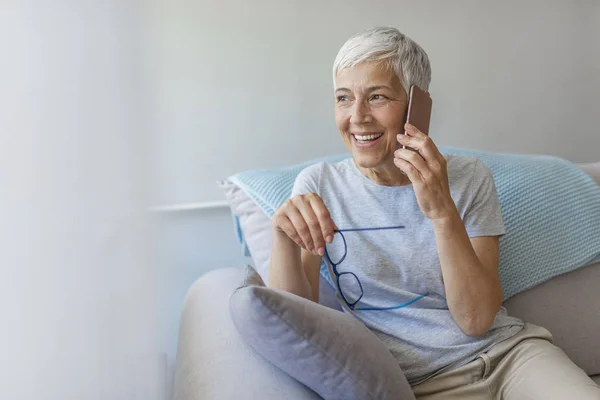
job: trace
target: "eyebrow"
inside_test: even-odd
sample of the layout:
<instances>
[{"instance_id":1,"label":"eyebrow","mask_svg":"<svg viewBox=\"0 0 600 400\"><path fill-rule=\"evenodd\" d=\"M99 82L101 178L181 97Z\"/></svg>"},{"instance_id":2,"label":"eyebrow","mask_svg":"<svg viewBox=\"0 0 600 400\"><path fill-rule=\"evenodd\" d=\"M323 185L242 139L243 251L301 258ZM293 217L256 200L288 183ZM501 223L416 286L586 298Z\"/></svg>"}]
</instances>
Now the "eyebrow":
<instances>
[{"instance_id":1,"label":"eyebrow","mask_svg":"<svg viewBox=\"0 0 600 400\"><path fill-rule=\"evenodd\" d=\"M392 89L388 86L382 85L375 85L377 86L372 86L367 88L366 92L371 92L382 89L386 89L390 90ZM351 90L347 88L341 87L342 88L337 88L335 92L337 93L339 91L347 92L351 92Z\"/></svg>"}]
</instances>

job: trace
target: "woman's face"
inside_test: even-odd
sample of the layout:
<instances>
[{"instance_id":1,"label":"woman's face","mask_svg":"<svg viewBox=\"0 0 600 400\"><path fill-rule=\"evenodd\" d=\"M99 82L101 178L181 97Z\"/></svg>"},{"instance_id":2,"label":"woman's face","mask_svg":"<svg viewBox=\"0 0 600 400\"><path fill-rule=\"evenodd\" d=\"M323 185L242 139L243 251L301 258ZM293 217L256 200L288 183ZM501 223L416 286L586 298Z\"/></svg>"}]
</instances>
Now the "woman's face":
<instances>
[{"instance_id":1,"label":"woman's face","mask_svg":"<svg viewBox=\"0 0 600 400\"><path fill-rule=\"evenodd\" d=\"M351 153L357 165L363 168L375 168L393 165L393 153L399 146L396 135L404 132L404 123L407 106L407 96L396 74L377 63L362 63L351 69L345 69L338 72L335 81L335 95L336 99L335 112L336 124L348 149Z\"/></svg>"}]
</instances>

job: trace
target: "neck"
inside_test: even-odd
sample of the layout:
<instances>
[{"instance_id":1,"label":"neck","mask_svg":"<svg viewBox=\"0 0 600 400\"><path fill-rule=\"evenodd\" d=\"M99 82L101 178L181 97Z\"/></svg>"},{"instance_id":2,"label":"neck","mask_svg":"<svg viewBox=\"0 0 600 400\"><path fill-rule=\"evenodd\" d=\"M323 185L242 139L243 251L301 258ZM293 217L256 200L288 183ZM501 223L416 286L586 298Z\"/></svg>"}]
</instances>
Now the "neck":
<instances>
[{"instance_id":1,"label":"neck","mask_svg":"<svg viewBox=\"0 0 600 400\"><path fill-rule=\"evenodd\" d=\"M392 159L391 165L387 164L371 168L364 168L358 165L357 166L361 172L361 173L374 182L380 185L387 186L403 186L410 185L411 183L410 179L394 164Z\"/></svg>"}]
</instances>

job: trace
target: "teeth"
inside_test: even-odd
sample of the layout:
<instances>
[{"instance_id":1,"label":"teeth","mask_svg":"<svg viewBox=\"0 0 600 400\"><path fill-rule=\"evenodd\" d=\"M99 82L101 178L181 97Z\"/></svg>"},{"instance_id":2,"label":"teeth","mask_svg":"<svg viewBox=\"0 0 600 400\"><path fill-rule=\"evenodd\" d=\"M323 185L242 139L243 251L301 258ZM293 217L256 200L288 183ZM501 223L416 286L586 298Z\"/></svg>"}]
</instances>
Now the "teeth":
<instances>
[{"instance_id":1,"label":"teeth","mask_svg":"<svg viewBox=\"0 0 600 400\"><path fill-rule=\"evenodd\" d=\"M376 139L383 135L381 134L375 134L373 135L354 135L357 140L366 141Z\"/></svg>"}]
</instances>

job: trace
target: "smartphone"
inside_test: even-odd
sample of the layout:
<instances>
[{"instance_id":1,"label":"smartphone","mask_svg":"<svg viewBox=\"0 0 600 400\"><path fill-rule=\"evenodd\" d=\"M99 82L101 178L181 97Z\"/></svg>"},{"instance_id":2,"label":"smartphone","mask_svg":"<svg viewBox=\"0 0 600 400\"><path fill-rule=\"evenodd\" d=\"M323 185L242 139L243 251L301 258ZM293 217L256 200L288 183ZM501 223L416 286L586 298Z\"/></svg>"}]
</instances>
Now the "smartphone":
<instances>
[{"instance_id":1,"label":"smartphone","mask_svg":"<svg viewBox=\"0 0 600 400\"><path fill-rule=\"evenodd\" d=\"M429 130L432 107L432 100L427 93L412 84L409 94L409 101L406 119L406 122L411 124L428 136ZM406 149L406 146L402 147Z\"/></svg>"}]
</instances>

